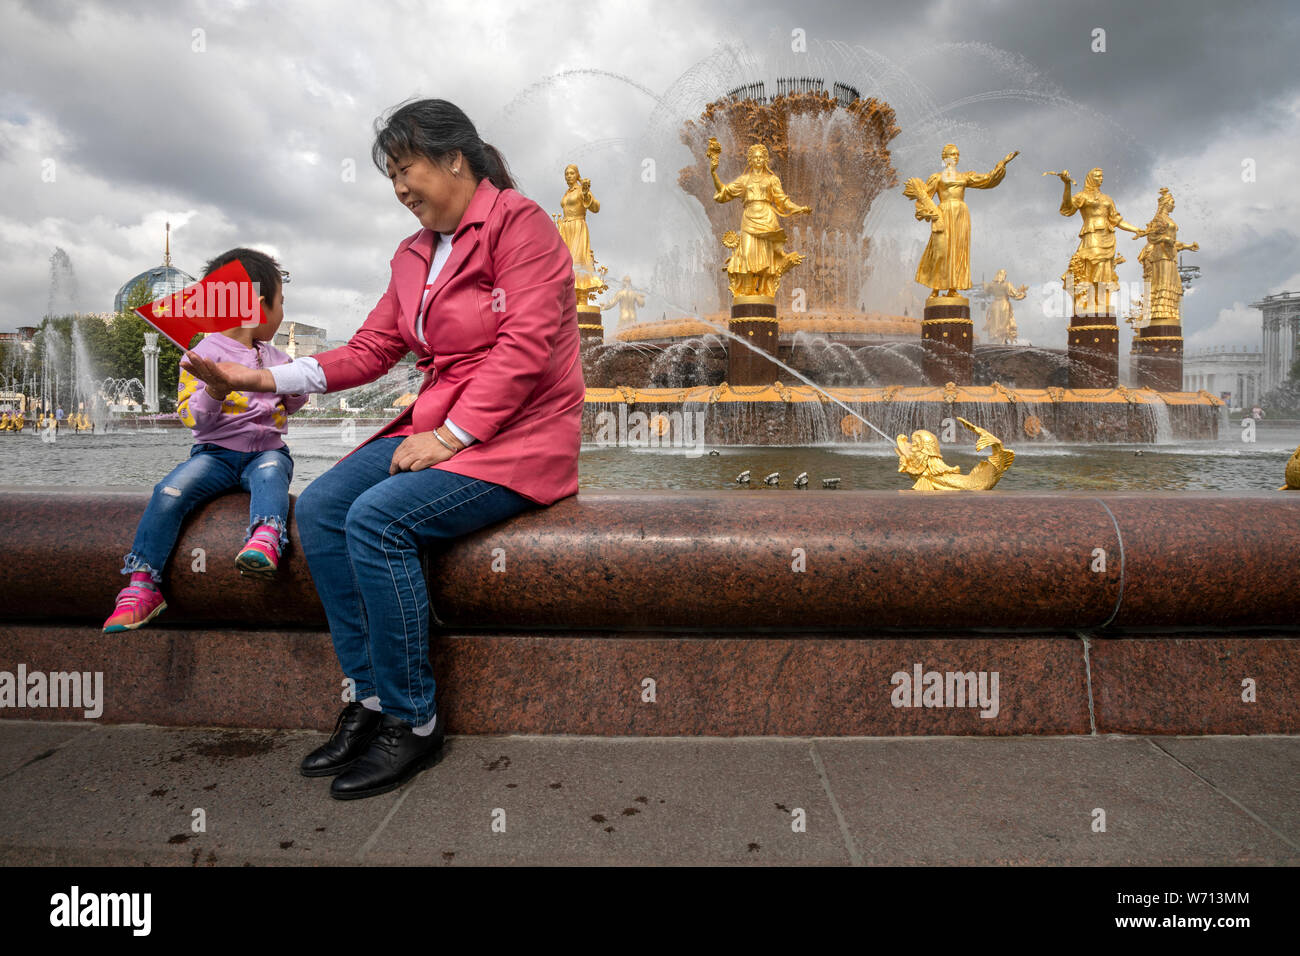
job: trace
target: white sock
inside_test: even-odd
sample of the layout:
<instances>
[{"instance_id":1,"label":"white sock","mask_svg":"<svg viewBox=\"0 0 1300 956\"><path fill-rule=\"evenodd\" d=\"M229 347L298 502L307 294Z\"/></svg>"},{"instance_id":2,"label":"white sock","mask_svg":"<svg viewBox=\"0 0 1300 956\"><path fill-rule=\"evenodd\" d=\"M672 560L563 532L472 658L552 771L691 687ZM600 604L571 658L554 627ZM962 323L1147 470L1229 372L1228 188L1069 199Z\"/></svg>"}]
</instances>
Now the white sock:
<instances>
[{"instance_id":1,"label":"white sock","mask_svg":"<svg viewBox=\"0 0 1300 956\"><path fill-rule=\"evenodd\" d=\"M381 711L380 700L379 696L372 696L365 699L360 702L366 709L377 712Z\"/></svg>"},{"instance_id":2,"label":"white sock","mask_svg":"<svg viewBox=\"0 0 1300 956\"><path fill-rule=\"evenodd\" d=\"M424 737L431 735L435 727L437 720L437 716L435 712L434 718L421 727L413 727L413 734Z\"/></svg>"}]
</instances>

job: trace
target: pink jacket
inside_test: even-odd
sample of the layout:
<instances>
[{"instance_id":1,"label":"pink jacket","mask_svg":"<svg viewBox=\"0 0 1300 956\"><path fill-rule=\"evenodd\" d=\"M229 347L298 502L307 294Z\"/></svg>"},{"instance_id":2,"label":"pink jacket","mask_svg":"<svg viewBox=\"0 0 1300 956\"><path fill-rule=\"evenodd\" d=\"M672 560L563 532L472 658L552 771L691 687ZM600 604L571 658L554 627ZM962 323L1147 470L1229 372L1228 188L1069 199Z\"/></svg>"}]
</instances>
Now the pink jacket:
<instances>
[{"instance_id":1,"label":"pink jacket","mask_svg":"<svg viewBox=\"0 0 1300 956\"><path fill-rule=\"evenodd\" d=\"M372 382L393 367L410 350L426 375L414 403L371 438L431 431L448 417L478 440L435 468L500 484L544 506L576 493L585 385L581 369L572 259L551 218L534 202L513 190L499 190L485 178L480 182L453 237L451 255L438 276L427 303L424 345L414 331L434 246L434 233L424 228L400 244L392 260L390 287L348 344L315 355L331 392Z\"/></svg>"}]
</instances>

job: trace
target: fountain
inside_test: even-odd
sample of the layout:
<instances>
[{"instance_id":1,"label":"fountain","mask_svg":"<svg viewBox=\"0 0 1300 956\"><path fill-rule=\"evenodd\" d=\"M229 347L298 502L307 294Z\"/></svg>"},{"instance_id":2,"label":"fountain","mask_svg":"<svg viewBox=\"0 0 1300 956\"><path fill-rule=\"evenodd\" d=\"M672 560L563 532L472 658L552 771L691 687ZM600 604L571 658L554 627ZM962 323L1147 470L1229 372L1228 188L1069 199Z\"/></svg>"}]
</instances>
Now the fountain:
<instances>
[{"instance_id":1,"label":"fountain","mask_svg":"<svg viewBox=\"0 0 1300 956\"><path fill-rule=\"evenodd\" d=\"M5 405L13 407L8 431L36 434L39 421L57 421L57 411L62 408L64 415L58 427L44 432L48 441L68 433L105 434L116 412L142 411L146 391L138 379L130 377L103 377L101 365L109 315L79 313L77 277L70 257L63 248L56 248L50 257L49 310L40 328L30 327L17 347L7 352L7 361L0 373L0 389L5 395Z\"/></svg>"},{"instance_id":2,"label":"fountain","mask_svg":"<svg viewBox=\"0 0 1300 956\"><path fill-rule=\"evenodd\" d=\"M862 235L862 224L879 194L897 183L887 144L899 133L892 108L876 98L866 98L847 85L803 77L776 80L770 97L765 83L747 83L707 106L698 121L688 121L678 135L697 161L679 171L678 186L702 204L713 239L695 239L669 250L656 265L653 283L669 301L686 303L715 323L727 321L718 308L728 295L723 251L716 238L733 226L734 210L713 202L714 190L708 171L707 141L716 138L729 156L755 140L763 142L789 196L835 198L819 211L813 224L790 222L788 248L802 252L809 259L807 269L777 290L775 305L782 318L780 336L782 347L789 348L789 337L797 332L828 332L862 342L910 338L920 331L918 319L867 311L858 298L868 275L872 241ZM659 323L642 323L619 333L617 342L674 339L695 334L696 326L678 317Z\"/></svg>"},{"instance_id":3,"label":"fountain","mask_svg":"<svg viewBox=\"0 0 1300 956\"><path fill-rule=\"evenodd\" d=\"M99 393L105 397L111 411L127 411L136 408L143 409L145 401L145 386L138 378L119 378L109 377L102 380L99 386Z\"/></svg>"},{"instance_id":4,"label":"fountain","mask_svg":"<svg viewBox=\"0 0 1300 956\"><path fill-rule=\"evenodd\" d=\"M1109 298L1075 303L1068 350L1019 345L1003 327L1001 342L975 346L972 320L960 287L970 287L969 274L947 271L927 306L924 319L866 311L863 294L879 240L866 234L865 223L880 194L898 185L889 144L900 132L889 104L848 84L807 76L737 86L680 126L680 137L696 160L679 171L678 186L699 203L713 239L686 239L662 254L652 284L667 300L683 303L679 314L620 327L608 344L596 336L584 342L583 361L588 390L583 440L592 440L598 423L631 409L676 421L704 411L704 442L718 444L871 443L965 419L1011 441L1149 442L1217 438L1221 400L1205 392L1171 390L1175 374L1166 369L1158 381L1137 365L1143 388L1128 388L1117 378L1118 335ZM728 253L740 239L732 209L722 204L716 156L739 156L753 144L763 144L785 194L814 207L799 225L782 221L784 248L806 259L790 271L764 307L727 277ZM945 218L929 198L941 176L965 177L966 185L984 189L1000 183L1013 151L988 174L955 173L956 150L944 150L950 171L910 181L905 193L938 236ZM995 291L1007 300L1025 293L1004 282ZM1100 265L1079 279L1078 290L1105 271ZM1099 321L1117 341L1100 344ZM1014 329L1008 302L999 326ZM1081 191L1070 212L1089 200ZM731 298L730 314L718 308Z\"/></svg>"},{"instance_id":5,"label":"fountain","mask_svg":"<svg viewBox=\"0 0 1300 956\"><path fill-rule=\"evenodd\" d=\"M62 247L56 247L50 257L50 283L46 315L51 316L74 313L79 303L79 291L75 272L70 257Z\"/></svg>"}]
</instances>

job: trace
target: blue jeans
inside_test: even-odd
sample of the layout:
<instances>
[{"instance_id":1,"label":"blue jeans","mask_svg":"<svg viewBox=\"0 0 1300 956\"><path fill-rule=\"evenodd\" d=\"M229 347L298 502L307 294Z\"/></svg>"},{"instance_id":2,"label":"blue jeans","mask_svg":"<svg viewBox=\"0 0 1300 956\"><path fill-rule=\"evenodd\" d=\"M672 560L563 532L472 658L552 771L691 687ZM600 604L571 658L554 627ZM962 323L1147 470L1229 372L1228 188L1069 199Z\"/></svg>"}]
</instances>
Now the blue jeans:
<instances>
[{"instance_id":1,"label":"blue jeans","mask_svg":"<svg viewBox=\"0 0 1300 956\"><path fill-rule=\"evenodd\" d=\"M344 674L354 682L356 701L378 696L382 711L418 727L427 724L436 712L434 676L429 656L429 602L420 548L460 537L526 510L536 503L503 486L434 468L388 474L392 456L402 436L379 438L363 446L311 483L295 502L295 518L305 556L328 621L336 653Z\"/></svg>"},{"instance_id":2,"label":"blue jeans","mask_svg":"<svg viewBox=\"0 0 1300 956\"><path fill-rule=\"evenodd\" d=\"M189 458L177 466L154 487L153 495L139 524L131 552L126 554L122 574L148 570L154 583L161 583L162 571L176 544L183 520L195 507L228 491L242 488L250 494L250 522L244 538L245 544L258 524L268 524L279 530L281 550L287 543L288 491L293 472L293 462L287 447L257 452L240 452L210 443L197 443L191 448Z\"/></svg>"}]
</instances>

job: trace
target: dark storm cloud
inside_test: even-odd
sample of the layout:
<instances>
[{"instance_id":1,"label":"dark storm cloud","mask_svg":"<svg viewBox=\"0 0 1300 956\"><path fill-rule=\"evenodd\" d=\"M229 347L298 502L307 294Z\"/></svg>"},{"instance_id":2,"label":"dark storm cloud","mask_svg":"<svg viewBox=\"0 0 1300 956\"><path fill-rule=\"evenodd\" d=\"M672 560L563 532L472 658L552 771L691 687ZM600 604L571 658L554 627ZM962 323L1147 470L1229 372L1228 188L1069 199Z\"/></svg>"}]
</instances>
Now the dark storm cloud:
<instances>
[{"instance_id":1,"label":"dark storm cloud","mask_svg":"<svg viewBox=\"0 0 1300 956\"><path fill-rule=\"evenodd\" d=\"M1293 2L1223 2L1219 0L1021 0L1017 2L924 0L900 3L746 4L747 15L735 22L752 42L769 37L777 23L805 29L809 37L863 44L903 63L918 58L927 47L962 41L987 44L1024 58L1042 74L1041 80L1074 99L1112 115L1118 123L1172 149L1185 149L1218 127L1255 113L1285 91L1300 89L1300 72L1293 67L1300 33L1300 8ZM1105 30L1105 53L1093 53L1093 29Z\"/></svg>"},{"instance_id":2,"label":"dark storm cloud","mask_svg":"<svg viewBox=\"0 0 1300 956\"><path fill-rule=\"evenodd\" d=\"M314 183L309 169L298 179L275 175L277 165L295 144L307 150L338 131L336 119L315 109L301 82L299 56L308 52L268 41L256 18L217 20L172 6L114 4L107 8L81 7L65 21L44 14L39 22L46 28L24 30L21 40L12 34L9 42L22 45L0 65L0 84L18 94L19 108L56 117L67 138L59 157L115 184L182 193L196 202L216 202L232 214L251 213L269 218L310 216Z\"/></svg>"}]
</instances>

